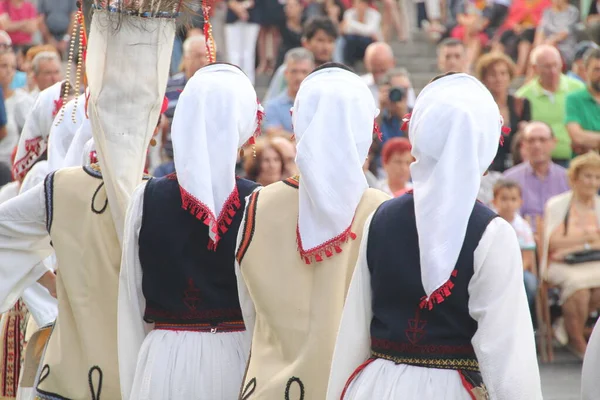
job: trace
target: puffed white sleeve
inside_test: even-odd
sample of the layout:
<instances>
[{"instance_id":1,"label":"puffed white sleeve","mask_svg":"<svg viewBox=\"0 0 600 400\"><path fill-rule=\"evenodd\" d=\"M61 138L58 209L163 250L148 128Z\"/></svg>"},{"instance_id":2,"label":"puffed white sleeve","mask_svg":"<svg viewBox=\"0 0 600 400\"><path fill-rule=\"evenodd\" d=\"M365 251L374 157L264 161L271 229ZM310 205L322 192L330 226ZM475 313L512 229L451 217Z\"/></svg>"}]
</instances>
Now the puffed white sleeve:
<instances>
[{"instance_id":1,"label":"puffed white sleeve","mask_svg":"<svg viewBox=\"0 0 600 400\"><path fill-rule=\"evenodd\" d=\"M139 257L139 233L142 225L144 190L147 182L143 182L134 190L126 215L123 242L123 250L119 283L118 304L118 355L121 390L123 400L130 398L139 351L146 336L153 328L153 324L146 323L143 318L146 303L142 289L142 269Z\"/></svg>"},{"instance_id":2,"label":"puffed white sleeve","mask_svg":"<svg viewBox=\"0 0 600 400\"><path fill-rule=\"evenodd\" d=\"M366 220L357 262L345 302L332 360L327 396L326 400L337 400L341 398L342 392L348 380L355 370L370 357L370 326L373 315L372 308L372 293L370 281L370 273L367 260L367 250L369 231L373 213Z\"/></svg>"},{"instance_id":3,"label":"puffed white sleeve","mask_svg":"<svg viewBox=\"0 0 600 400\"><path fill-rule=\"evenodd\" d=\"M483 378L491 399L504 400L542 400L542 395L532 322L524 289L522 260L521 253L515 231L509 223L500 218L495 218L487 227L474 254L474 274L469 285L469 311L472 318L477 321L478 327L472 341Z\"/></svg>"},{"instance_id":4,"label":"puffed white sleeve","mask_svg":"<svg viewBox=\"0 0 600 400\"><path fill-rule=\"evenodd\" d=\"M0 205L0 313L9 310L17 301L25 289L36 283L39 278L50 270L42 261L53 253L46 227L46 198L44 181L43 181L26 192Z\"/></svg>"}]
</instances>

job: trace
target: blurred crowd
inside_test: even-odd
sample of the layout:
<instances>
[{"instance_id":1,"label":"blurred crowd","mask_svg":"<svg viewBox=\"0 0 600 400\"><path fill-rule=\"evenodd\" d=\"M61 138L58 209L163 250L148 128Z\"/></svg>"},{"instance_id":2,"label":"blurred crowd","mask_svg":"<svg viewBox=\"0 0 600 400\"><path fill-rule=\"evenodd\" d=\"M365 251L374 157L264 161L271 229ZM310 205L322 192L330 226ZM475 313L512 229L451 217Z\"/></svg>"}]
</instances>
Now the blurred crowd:
<instances>
[{"instance_id":1,"label":"blurred crowd","mask_svg":"<svg viewBox=\"0 0 600 400\"><path fill-rule=\"evenodd\" d=\"M600 189L600 161L587 153L600 148L600 0L582 0L574 4L564 0L246 0L210 0L210 13L218 60L236 64L260 87L261 101L266 111L262 139L239 155L238 173L265 186L297 173L291 109L302 81L314 68L328 62L344 63L359 72L382 110L377 118L382 140L375 140L363 169L369 185L397 197L411 188L410 165L413 160L406 126L418 92L410 76L416 62L402 58L402 46L414 45L416 36L435 43L438 73L461 72L473 74L490 90L499 107L505 128L503 143L481 186L479 199L512 223L522 244L525 284L532 306L541 280L546 280L557 289L557 301L563 317L556 331L563 332L561 340L580 355L585 349L585 328L588 316L600 305L590 300L600 282L600 265L578 277L560 269L573 246L600 247L600 214L583 204ZM39 92L64 79L69 62L71 37L77 8L75 0L0 0L0 186L12 181L10 168L21 130ZM191 76L207 62L202 13L198 4L195 14L179 27L171 60L171 75L166 93L169 103L157 129L157 145L149 150L148 171L159 177L174 172L170 127L180 93ZM546 205L565 193L572 195L570 220L549 224L559 212ZM553 226L553 231L541 236L542 224ZM532 264L538 264L547 270L540 272ZM544 247L542 260L536 250ZM561 236L569 236L568 247ZM579 280L595 283L582 286Z\"/></svg>"}]
</instances>

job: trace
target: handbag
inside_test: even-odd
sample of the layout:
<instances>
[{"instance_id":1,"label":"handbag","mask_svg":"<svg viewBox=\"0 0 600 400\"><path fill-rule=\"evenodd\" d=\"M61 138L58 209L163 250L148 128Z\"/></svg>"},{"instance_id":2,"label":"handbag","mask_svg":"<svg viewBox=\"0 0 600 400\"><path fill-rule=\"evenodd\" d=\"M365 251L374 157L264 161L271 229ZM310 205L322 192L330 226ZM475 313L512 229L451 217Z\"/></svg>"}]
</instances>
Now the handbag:
<instances>
[{"instance_id":1,"label":"handbag","mask_svg":"<svg viewBox=\"0 0 600 400\"><path fill-rule=\"evenodd\" d=\"M570 265L578 264L583 263L595 261L600 261L600 250L594 250L590 249L572 253L565 256L565 262Z\"/></svg>"}]
</instances>

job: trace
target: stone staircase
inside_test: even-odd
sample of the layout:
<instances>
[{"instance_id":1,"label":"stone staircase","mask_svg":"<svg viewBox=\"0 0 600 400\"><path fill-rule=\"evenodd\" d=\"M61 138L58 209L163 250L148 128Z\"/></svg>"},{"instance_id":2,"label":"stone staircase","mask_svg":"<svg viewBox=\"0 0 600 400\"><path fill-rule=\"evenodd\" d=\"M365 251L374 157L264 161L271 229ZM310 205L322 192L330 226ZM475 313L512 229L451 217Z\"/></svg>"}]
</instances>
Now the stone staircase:
<instances>
[{"instance_id":1,"label":"stone staircase","mask_svg":"<svg viewBox=\"0 0 600 400\"><path fill-rule=\"evenodd\" d=\"M405 68L409 71L412 84L417 94L430 80L438 74L437 64L436 45L430 41L422 31L417 31L412 33L412 42L404 43L395 42L391 43L396 60L396 66Z\"/></svg>"}]
</instances>

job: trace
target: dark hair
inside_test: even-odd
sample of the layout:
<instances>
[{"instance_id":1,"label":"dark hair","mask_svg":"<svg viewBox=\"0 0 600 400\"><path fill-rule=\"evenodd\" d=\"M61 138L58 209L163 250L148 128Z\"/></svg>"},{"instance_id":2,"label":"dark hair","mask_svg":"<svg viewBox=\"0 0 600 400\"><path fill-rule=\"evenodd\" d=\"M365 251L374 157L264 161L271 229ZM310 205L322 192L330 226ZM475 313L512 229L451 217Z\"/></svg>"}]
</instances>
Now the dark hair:
<instances>
[{"instance_id":1,"label":"dark hair","mask_svg":"<svg viewBox=\"0 0 600 400\"><path fill-rule=\"evenodd\" d=\"M339 68L347 71L352 73L356 73L353 69L349 67L344 64L333 62L327 62L315 68L311 73L311 74L316 72L322 70L330 68Z\"/></svg>"},{"instance_id":2,"label":"dark hair","mask_svg":"<svg viewBox=\"0 0 600 400\"><path fill-rule=\"evenodd\" d=\"M337 39L338 35L338 31L332 20L330 18L322 16L318 16L308 20L304 25L303 29L303 33L302 37L307 40L311 40L317 33L317 32L321 30L334 39Z\"/></svg>"},{"instance_id":3,"label":"dark hair","mask_svg":"<svg viewBox=\"0 0 600 400\"><path fill-rule=\"evenodd\" d=\"M459 73L460 72L446 72L448 73L440 74L436 76L430 80L429 84L434 82L442 78Z\"/></svg>"},{"instance_id":4,"label":"dark hair","mask_svg":"<svg viewBox=\"0 0 600 400\"><path fill-rule=\"evenodd\" d=\"M246 178L256 182L261 172L261 167L263 154L266 149L271 148L277 153L281 160L281 174L283 175L284 167L284 158L280 150L267 138L259 138L256 142L254 149L254 151L244 151L244 169L246 174Z\"/></svg>"},{"instance_id":5,"label":"dark hair","mask_svg":"<svg viewBox=\"0 0 600 400\"><path fill-rule=\"evenodd\" d=\"M584 66L587 68L593 59L594 60L600 59L600 49L598 48L590 48L590 49L586 51L583 58L584 60Z\"/></svg>"},{"instance_id":6,"label":"dark hair","mask_svg":"<svg viewBox=\"0 0 600 400\"><path fill-rule=\"evenodd\" d=\"M465 48L465 46L463 42L457 39L453 38L447 38L443 40L437 45L437 52L439 53L442 48L459 46Z\"/></svg>"},{"instance_id":7,"label":"dark hair","mask_svg":"<svg viewBox=\"0 0 600 400\"><path fill-rule=\"evenodd\" d=\"M518 182L512 180L500 179L494 184L493 189L493 194L494 198L496 198L500 191L504 189L517 189L519 193L519 196L522 196L522 191L521 187Z\"/></svg>"}]
</instances>

